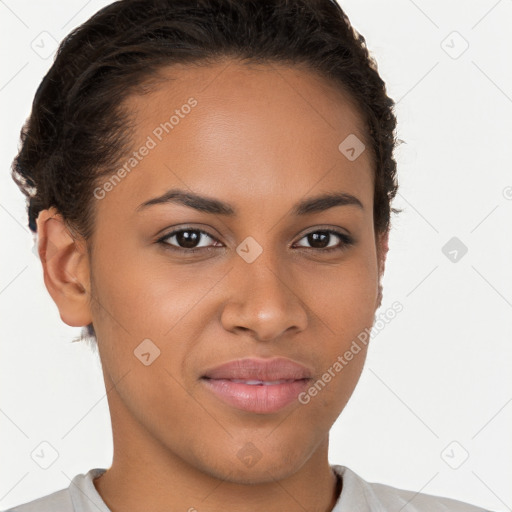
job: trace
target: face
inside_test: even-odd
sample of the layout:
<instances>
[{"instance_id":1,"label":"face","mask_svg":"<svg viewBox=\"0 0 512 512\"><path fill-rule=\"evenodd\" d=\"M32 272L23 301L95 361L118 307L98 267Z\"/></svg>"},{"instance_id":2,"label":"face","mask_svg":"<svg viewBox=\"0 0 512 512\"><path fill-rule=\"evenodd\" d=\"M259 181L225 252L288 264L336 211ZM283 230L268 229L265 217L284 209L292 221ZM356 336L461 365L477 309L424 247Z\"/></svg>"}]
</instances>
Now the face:
<instances>
[{"instance_id":1,"label":"face","mask_svg":"<svg viewBox=\"0 0 512 512\"><path fill-rule=\"evenodd\" d=\"M365 345L341 370L335 364L363 331L372 326L378 302L379 269L378 246L373 224L373 172L369 148L350 160L338 147L349 135L363 141L363 121L344 95L312 72L295 68L222 62L208 67L175 66L164 71L169 78L147 95L130 97L125 104L136 116L133 151L120 165L116 180L107 178L96 191L97 220L83 285L92 300L70 307L71 297L56 298L63 319L71 324L79 314L84 326L87 317L94 323L107 390L112 417L115 453L141 460L175 460L213 476L235 482L258 482L287 476L315 457L326 456L328 431L346 404L358 380L365 358ZM326 202L305 203L324 194L338 194L343 198ZM175 199L143 205L173 189ZM217 370L218 366L244 358L247 364ZM282 358L269 368L264 363L277 358Z\"/></svg>"}]
</instances>

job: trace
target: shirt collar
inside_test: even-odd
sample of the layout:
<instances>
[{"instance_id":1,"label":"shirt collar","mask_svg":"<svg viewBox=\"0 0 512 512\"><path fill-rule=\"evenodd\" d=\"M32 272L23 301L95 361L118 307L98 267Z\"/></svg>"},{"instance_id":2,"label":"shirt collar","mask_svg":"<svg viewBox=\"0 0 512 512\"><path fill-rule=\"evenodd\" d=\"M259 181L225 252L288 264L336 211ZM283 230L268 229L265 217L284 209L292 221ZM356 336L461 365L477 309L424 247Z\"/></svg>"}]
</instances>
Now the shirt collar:
<instances>
[{"instance_id":1,"label":"shirt collar","mask_svg":"<svg viewBox=\"0 0 512 512\"><path fill-rule=\"evenodd\" d=\"M335 505L331 512L351 512L355 510L359 512L372 512L372 510L379 510L370 508L372 497L365 482L355 473L346 467L339 465L331 465L333 471L342 477L342 489L339 497ZM75 510L82 512L111 512L94 486L93 480L107 471L105 468L93 468L86 473L75 476L71 482L69 490Z\"/></svg>"}]
</instances>

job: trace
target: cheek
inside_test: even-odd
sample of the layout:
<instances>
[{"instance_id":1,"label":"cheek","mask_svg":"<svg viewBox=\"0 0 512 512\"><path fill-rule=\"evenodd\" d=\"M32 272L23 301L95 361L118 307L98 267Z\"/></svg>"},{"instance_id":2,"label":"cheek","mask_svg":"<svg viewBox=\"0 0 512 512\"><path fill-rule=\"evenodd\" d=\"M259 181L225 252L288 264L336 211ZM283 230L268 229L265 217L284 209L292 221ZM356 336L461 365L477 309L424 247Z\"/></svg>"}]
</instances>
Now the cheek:
<instances>
[{"instance_id":1,"label":"cheek","mask_svg":"<svg viewBox=\"0 0 512 512\"><path fill-rule=\"evenodd\" d=\"M216 272L205 272L198 275L197 266L171 264L161 256L159 260L130 257L129 252L119 251L115 256L106 260L103 266L99 265L95 268L96 294L99 302L93 320L99 341L104 340L104 348L101 355L105 368L116 382L129 370L130 380L141 384L127 390L123 399L145 409L145 403L159 404L172 399L175 405L186 407L188 402L181 386L185 384L183 368L195 360L206 317L211 318L215 307L205 297L209 290L214 288L218 278ZM144 358L154 361L147 366L143 363ZM195 411L185 411L189 415Z\"/></svg>"},{"instance_id":2,"label":"cheek","mask_svg":"<svg viewBox=\"0 0 512 512\"><path fill-rule=\"evenodd\" d=\"M151 337L160 338L170 336L173 328L193 310L207 290L216 282L209 272L201 276L201 280L191 265L178 265L169 263L164 257L154 258L146 257L141 250L132 252L128 250L115 253L95 268L96 292L100 302L108 312L106 321L117 324L116 328L129 333L135 338Z\"/></svg>"},{"instance_id":3,"label":"cheek","mask_svg":"<svg viewBox=\"0 0 512 512\"><path fill-rule=\"evenodd\" d=\"M324 324L326 334L330 334L340 339L347 340L355 336L373 323L378 289L376 264L372 256L371 248L366 254L363 248L335 266L319 267L316 272L303 272L296 282L300 284L301 296L306 304L316 315L316 320Z\"/></svg>"},{"instance_id":4,"label":"cheek","mask_svg":"<svg viewBox=\"0 0 512 512\"><path fill-rule=\"evenodd\" d=\"M310 277L302 286L309 291L303 295L308 297L307 301L315 313L314 318L317 328L312 331L319 334L315 337L315 345L310 348L318 354L321 361L322 373L316 376L316 381L304 401L311 401L310 407L323 411L331 420L339 414L352 394L363 368L370 339L370 331L373 326L378 288L376 265L370 249L362 250L336 268Z\"/></svg>"},{"instance_id":5,"label":"cheek","mask_svg":"<svg viewBox=\"0 0 512 512\"><path fill-rule=\"evenodd\" d=\"M204 410L185 392L181 366L183 362L192 359L196 336L190 327L197 323L195 309L207 290L216 282L210 275L199 281L190 266L188 272L178 272L169 265L149 265L123 251L112 252L110 257L103 260L94 268L94 293L97 298L94 322L99 341L100 354L104 370L110 379L114 382L123 406L118 405L117 410L126 409L158 437L165 437L164 432L188 431L190 418L196 418L199 423L204 422Z\"/></svg>"}]
</instances>

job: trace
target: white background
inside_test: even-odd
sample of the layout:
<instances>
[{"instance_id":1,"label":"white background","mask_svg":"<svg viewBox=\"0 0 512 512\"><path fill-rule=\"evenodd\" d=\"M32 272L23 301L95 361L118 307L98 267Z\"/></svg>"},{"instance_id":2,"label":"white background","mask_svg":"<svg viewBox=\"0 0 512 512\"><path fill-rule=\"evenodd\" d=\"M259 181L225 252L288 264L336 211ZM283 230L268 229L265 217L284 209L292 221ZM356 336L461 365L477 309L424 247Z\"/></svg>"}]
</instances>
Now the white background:
<instances>
[{"instance_id":1,"label":"white background","mask_svg":"<svg viewBox=\"0 0 512 512\"><path fill-rule=\"evenodd\" d=\"M512 510L512 379L510 370L512 351L512 169L512 66L512 1L347 0L341 2L355 28L364 35L391 97L397 101L398 137L406 142L397 149L400 189L394 205L405 210L394 218L384 284L383 312L397 299L405 309L373 337L365 371L351 401L331 431L330 462L348 466L366 479L413 490L452 497L498 511ZM0 192L1 258L0 281L1 343L0 374L1 403L0 408L0 509L5 509L68 486L74 475L96 467L110 467L112 452L110 422L99 361L87 346L70 342L81 330L64 325L43 283L40 262L32 252L33 238L28 229L24 198L10 178L9 169L17 147L19 130L30 109L33 96L54 55L42 59L30 45L44 36L46 49L51 48L51 36L57 41L109 2L85 0L36 2L7 0L0 2L1 53L0 98L2 112ZM53 445L60 457L45 471L30 456L43 440ZM469 249L457 262L450 261L441 248L455 236ZM466 40L469 46L461 55Z\"/></svg>"}]
</instances>

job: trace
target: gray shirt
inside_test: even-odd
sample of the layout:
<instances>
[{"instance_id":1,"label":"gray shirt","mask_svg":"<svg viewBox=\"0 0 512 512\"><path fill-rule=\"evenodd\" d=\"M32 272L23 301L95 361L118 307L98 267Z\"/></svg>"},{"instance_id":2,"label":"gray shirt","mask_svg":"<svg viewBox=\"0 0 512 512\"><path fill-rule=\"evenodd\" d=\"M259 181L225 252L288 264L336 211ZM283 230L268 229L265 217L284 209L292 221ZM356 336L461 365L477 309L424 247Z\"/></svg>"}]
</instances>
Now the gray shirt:
<instances>
[{"instance_id":1,"label":"gray shirt","mask_svg":"<svg viewBox=\"0 0 512 512\"><path fill-rule=\"evenodd\" d=\"M343 485L342 492L331 512L483 512L487 512L484 509L455 500L418 493L399 489L385 485L367 482L348 468L338 465L332 465L333 470L342 477ZM75 476L68 487L24 504L19 505L3 512L111 512L104 502L93 484L93 480L107 470L103 468L90 469L86 474L80 474Z\"/></svg>"}]
</instances>

